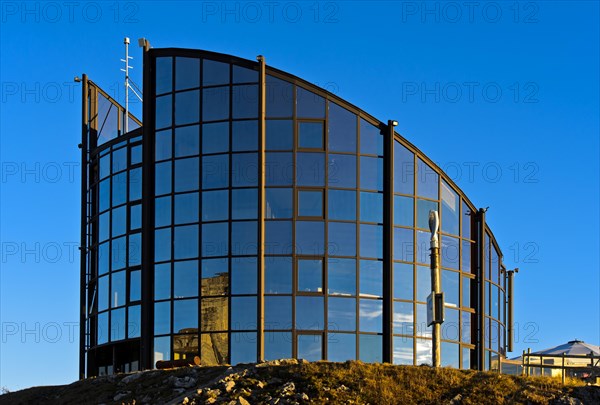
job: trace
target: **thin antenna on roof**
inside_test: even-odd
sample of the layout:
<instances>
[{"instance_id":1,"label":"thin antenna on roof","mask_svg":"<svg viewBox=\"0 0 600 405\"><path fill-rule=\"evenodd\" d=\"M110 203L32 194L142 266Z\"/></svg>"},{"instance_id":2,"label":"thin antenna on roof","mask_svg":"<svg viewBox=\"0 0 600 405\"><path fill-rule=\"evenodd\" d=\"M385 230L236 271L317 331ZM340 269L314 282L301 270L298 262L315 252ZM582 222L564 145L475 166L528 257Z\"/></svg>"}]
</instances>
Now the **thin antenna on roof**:
<instances>
[{"instance_id":1,"label":"thin antenna on roof","mask_svg":"<svg viewBox=\"0 0 600 405\"><path fill-rule=\"evenodd\" d=\"M129 66L129 59L134 59L128 55L128 49L130 41L128 37L124 37L125 51L125 58L120 61L125 63L125 69L121 69L121 71L125 72L125 108L124 129L124 133L128 133L129 110L129 106L128 95L130 86L129 83L129 77L128 73L129 69L134 67Z\"/></svg>"}]
</instances>

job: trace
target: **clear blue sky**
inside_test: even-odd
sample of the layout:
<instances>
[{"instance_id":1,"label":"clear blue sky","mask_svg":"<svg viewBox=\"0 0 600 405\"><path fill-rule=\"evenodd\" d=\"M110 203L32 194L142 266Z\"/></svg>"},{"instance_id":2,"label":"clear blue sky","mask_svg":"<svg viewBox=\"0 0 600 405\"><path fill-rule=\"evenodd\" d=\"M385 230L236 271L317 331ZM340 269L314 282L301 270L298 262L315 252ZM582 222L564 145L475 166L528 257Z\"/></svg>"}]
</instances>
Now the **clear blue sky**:
<instances>
[{"instance_id":1,"label":"clear blue sky","mask_svg":"<svg viewBox=\"0 0 600 405\"><path fill-rule=\"evenodd\" d=\"M136 38L147 37L153 46L199 48L253 59L260 54L265 55L267 63L327 88L382 120L397 119L400 132L447 171L478 207L489 207L488 221L502 247L507 268L520 267L516 280L516 357L524 348L542 349L577 338L600 345L599 214L599 7L597 1L479 2L470 8L462 2L297 2L230 2L171 2L1 2L1 151L1 160L0 385L13 390L36 385L63 384L77 380L79 273L79 200L80 87L72 79L83 72L123 102L121 65L123 36L132 38L133 78L141 85L141 55Z\"/></svg>"}]
</instances>

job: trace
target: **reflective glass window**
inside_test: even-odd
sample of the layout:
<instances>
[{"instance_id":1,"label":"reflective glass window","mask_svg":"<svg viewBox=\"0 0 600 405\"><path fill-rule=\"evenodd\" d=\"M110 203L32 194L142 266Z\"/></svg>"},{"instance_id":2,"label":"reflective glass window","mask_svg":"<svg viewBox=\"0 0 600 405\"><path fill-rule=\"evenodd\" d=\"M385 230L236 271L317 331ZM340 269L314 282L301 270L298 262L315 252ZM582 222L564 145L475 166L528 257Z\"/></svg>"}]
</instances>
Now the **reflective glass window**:
<instances>
[{"instance_id":1,"label":"reflective glass window","mask_svg":"<svg viewBox=\"0 0 600 405\"><path fill-rule=\"evenodd\" d=\"M323 190L298 190L298 216L311 217L323 217Z\"/></svg>"},{"instance_id":2,"label":"reflective glass window","mask_svg":"<svg viewBox=\"0 0 600 405\"><path fill-rule=\"evenodd\" d=\"M170 300L165 302L161 302L155 303L154 308L154 334L157 335L166 334L170 333L171 328L170 327L171 314L170 313Z\"/></svg>"},{"instance_id":3,"label":"reflective glass window","mask_svg":"<svg viewBox=\"0 0 600 405\"><path fill-rule=\"evenodd\" d=\"M460 258L459 253L459 240L456 238L446 236L442 236L441 241L441 265L448 268L457 269L458 271Z\"/></svg>"},{"instance_id":4,"label":"reflective glass window","mask_svg":"<svg viewBox=\"0 0 600 405\"><path fill-rule=\"evenodd\" d=\"M141 233L137 233L129 235L128 248L128 265L130 266L141 265L141 254L142 250L141 239Z\"/></svg>"},{"instance_id":5,"label":"reflective glass window","mask_svg":"<svg viewBox=\"0 0 600 405\"><path fill-rule=\"evenodd\" d=\"M199 165L198 158L187 158L185 159L180 159L175 161L175 191L177 192L197 190L199 187Z\"/></svg>"},{"instance_id":6,"label":"reflective glass window","mask_svg":"<svg viewBox=\"0 0 600 405\"><path fill-rule=\"evenodd\" d=\"M199 277L198 264L198 260L188 260L186 261L179 261L174 263L174 271L173 275L174 283L174 298L182 298L198 296L198 281Z\"/></svg>"},{"instance_id":7,"label":"reflective glass window","mask_svg":"<svg viewBox=\"0 0 600 405\"><path fill-rule=\"evenodd\" d=\"M109 291L109 276L108 276L98 278L98 311L102 311L108 309L110 292Z\"/></svg>"},{"instance_id":8,"label":"reflective glass window","mask_svg":"<svg viewBox=\"0 0 600 405\"><path fill-rule=\"evenodd\" d=\"M444 340L449 340L458 341L460 336L459 329L459 310L446 307L444 311L444 323L442 324L441 337Z\"/></svg>"},{"instance_id":9,"label":"reflective glass window","mask_svg":"<svg viewBox=\"0 0 600 405\"><path fill-rule=\"evenodd\" d=\"M297 116L301 118L325 118L325 99L322 97L314 93L304 89L300 87L296 87L297 91Z\"/></svg>"},{"instance_id":10,"label":"reflective glass window","mask_svg":"<svg viewBox=\"0 0 600 405\"><path fill-rule=\"evenodd\" d=\"M291 218L293 213L292 206L292 188L266 188L265 218L270 219Z\"/></svg>"},{"instance_id":11,"label":"reflective glass window","mask_svg":"<svg viewBox=\"0 0 600 405\"><path fill-rule=\"evenodd\" d=\"M416 304L416 335L420 336L431 337L432 335L432 327L427 325L427 308L426 304Z\"/></svg>"},{"instance_id":12,"label":"reflective glass window","mask_svg":"<svg viewBox=\"0 0 600 405\"><path fill-rule=\"evenodd\" d=\"M135 271L131 271L130 275L129 286L129 302L135 301L139 301L141 298L141 273L140 269Z\"/></svg>"},{"instance_id":13,"label":"reflective glass window","mask_svg":"<svg viewBox=\"0 0 600 405\"><path fill-rule=\"evenodd\" d=\"M243 258L234 258L231 262L231 294L257 294L257 261L256 257L245 257Z\"/></svg>"},{"instance_id":14,"label":"reflective glass window","mask_svg":"<svg viewBox=\"0 0 600 405\"><path fill-rule=\"evenodd\" d=\"M345 295L356 295L356 261L352 259L328 258L328 294Z\"/></svg>"},{"instance_id":15,"label":"reflective glass window","mask_svg":"<svg viewBox=\"0 0 600 405\"><path fill-rule=\"evenodd\" d=\"M127 206L123 206L112 210L112 237L119 236L125 234L126 230L127 220ZM109 215L105 215L106 217Z\"/></svg>"},{"instance_id":16,"label":"reflective glass window","mask_svg":"<svg viewBox=\"0 0 600 405\"><path fill-rule=\"evenodd\" d=\"M226 87L216 87L203 89L202 93L203 97L202 112L202 121L209 121L229 119L229 97L230 89L227 85Z\"/></svg>"},{"instance_id":17,"label":"reflective glass window","mask_svg":"<svg viewBox=\"0 0 600 405\"><path fill-rule=\"evenodd\" d=\"M99 216L98 225L98 237L100 242L107 240L111 236L110 217L110 210Z\"/></svg>"},{"instance_id":18,"label":"reflective glass window","mask_svg":"<svg viewBox=\"0 0 600 405\"><path fill-rule=\"evenodd\" d=\"M98 252L98 274L105 274L109 269L109 257L110 259L109 248L110 244L107 242L99 245Z\"/></svg>"},{"instance_id":19,"label":"reflective glass window","mask_svg":"<svg viewBox=\"0 0 600 405\"><path fill-rule=\"evenodd\" d=\"M258 237L257 232L257 221L244 221L242 222L233 222L231 225L231 246L230 250L232 255L253 255L257 254Z\"/></svg>"},{"instance_id":20,"label":"reflective glass window","mask_svg":"<svg viewBox=\"0 0 600 405\"><path fill-rule=\"evenodd\" d=\"M113 176L112 181L112 205L113 207L127 202L127 172L123 172Z\"/></svg>"},{"instance_id":21,"label":"reflective glass window","mask_svg":"<svg viewBox=\"0 0 600 405\"><path fill-rule=\"evenodd\" d=\"M266 161L265 165L266 177L266 185L279 186L291 185L293 179L294 167L291 153L266 153Z\"/></svg>"},{"instance_id":22,"label":"reflective glass window","mask_svg":"<svg viewBox=\"0 0 600 405\"><path fill-rule=\"evenodd\" d=\"M112 152L112 173L116 173L127 169L127 148L123 147Z\"/></svg>"},{"instance_id":23,"label":"reflective glass window","mask_svg":"<svg viewBox=\"0 0 600 405\"><path fill-rule=\"evenodd\" d=\"M356 191L328 189L328 218L331 220L356 220Z\"/></svg>"},{"instance_id":24,"label":"reflective glass window","mask_svg":"<svg viewBox=\"0 0 600 405\"><path fill-rule=\"evenodd\" d=\"M299 358L305 359L309 361L318 361L323 359L322 347L323 343L322 340L323 338L321 334L299 334L297 338L298 347L297 348L297 354Z\"/></svg>"},{"instance_id":25,"label":"reflective glass window","mask_svg":"<svg viewBox=\"0 0 600 405\"><path fill-rule=\"evenodd\" d=\"M155 137L155 160L158 161L168 159L172 157L172 129L167 129L169 130L157 131Z\"/></svg>"},{"instance_id":26,"label":"reflective glass window","mask_svg":"<svg viewBox=\"0 0 600 405\"><path fill-rule=\"evenodd\" d=\"M364 297L382 297L383 275L383 267L381 261L367 260L360 260L359 279L359 287L360 295Z\"/></svg>"},{"instance_id":27,"label":"reflective glass window","mask_svg":"<svg viewBox=\"0 0 600 405\"><path fill-rule=\"evenodd\" d=\"M414 194L414 154L411 152L397 141L394 141L394 193L410 194Z\"/></svg>"},{"instance_id":28,"label":"reflective glass window","mask_svg":"<svg viewBox=\"0 0 600 405\"><path fill-rule=\"evenodd\" d=\"M323 297L307 296L296 296L296 325L297 329L306 330L320 330L324 329L324 301Z\"/></svg>"},{"instance_id":29,"label":"reflective glass window","mask_svg":"<svg viewBox=\"0 0 600 405\"><path fill-rule=\"evenodd\" d=\"M323 149L323 122L299 122L298 127L298 148L319 149Z\"/></svg>"},{"instance_id":30,"label":"reflective glass window","mask_svg":"<svg viewBox=\"0 0 600 405\"><path fill-rule=\"evenodd\" d=\"M328 329L335 331L356 331L356 299L352 298L332 297L328 299Z\"/></svg>"},{"instance_id":31,"label":"reflective glass window","mask_svg":"<svg viewBox=\"0 0 600 405\"><path fill-rule=\"evenodd\" d=\"M172 91L172 57L156 57L156 94L160 94Z\"/></svg>"},{"instance_id":32,"label":"reflective glass window","mask_svg":"<svg viewBox=\"0 0 600 405\"><path fill-rule=\"evenodd\" d=\"M444 293L445 305L457 307L459 306L459 273L451 271L443 270L441 276L441 288Z\"/></svg>"},{"instance_id":33,"label":"reflective glass window","mask_svg":"<svg viewBox=\"0 0 600 405\"><path fill-rule=\"evenodd\" d=\"M204 86L228 84L230 76L230 65L225 63L221 62L205 59L203 61L203 84Z\"/></svg>"},{"instance_id":34,"label":"reflective glass window","mask_svg":"<svg viewBox=\"0 0 600 405\"><path fill-rule=\"evenodd\" d=\"M232 151L254 151L258 150L258 122L255 120L251 120L247 121L234 121L232 124Z\"/></svg>"},{"instance_id":35,"label":"reflective glass window","mask_svg":"<svg viewBox=\"0 0 600 405\"><path fill-rule=\"evenodd\" d=\"M417 166L417 193L419 196L428 198L436 200L438 199L438 183L439 175L427 164L420 159L418 159Z\"/></svg>"},{"instance_id":36,"label":"reflective glass window","mask_svg":"<svg viewBox=\"0 0 600 405\"><path fill-rule=\"evenodd\" d=\"M256 330L257 326L257 301L256 297L231 297L231 330Z\"/></svg>"},{"instance_id":37,"label":"reflective glass window","mask_svg":"<svg viewBox=\"0 0 600 405\"><path fill-rule=\"evenodd\" d=\"M292 254L292 226L290 221L267 221L265 224L265 254Z\"/></svg>"},{"instance_id":38,"label":"reflective glass window","mask_svg":"<svg viewBox=\"0 0 600 405\"><path fill-rule=\"evenodd\" d=\"M142 145L137 145L135 146L131 146L130 150L131 160L130 164L133 165L137 164L142 162Z\"/></svg>"},{"instance_id":39,"label":"reflective glass window","mask_svg":"<svg viewBox=\"0 0 600 405\"><path fill-rule=\"evenodd\" d=\"M182 224L194 222L198 222L199 214L199 198L198 193L187 193L185 194L181 194L175 195L175 210L174 214L175 220L175 224Z\"/></svg>"},{"instance_id":40,"label":"reflective glass window","mask_svg":"<svg viewBox=\"0 0 600 405\"><path fill-rule=\"evenodd\" d=\"M413 270L413 265L404 263L394 263L394 276L393 274L394 289L393 290L394 298L398 299L413 300L413 283L414 279Z\"/></svg>"},{"instance_id":41,"label":"reflective glass window","mask_svg":"<svg viewBox=\"0 0 600 405\"><path fill-rule=\"evenodd\" d=\"M111 179L109 178L100 182L99 187L99 211L103 211L110 208L110 202L111 204L110 195Z\"/></svg>"},{"instance_id":42,"label":"reflective glass window","mask_svg":"<svg viewBox=\"0 0 600 405\"><path fill-rule=\"evenodd\" d=\"M125 338L126 325L125 316L125 308L115 310L111 311L111 341L121 340Z\"/></svg>"},{"instance_id":43,"label":"reflective glass window","mask_svg":"<svg viewBox=\"0 0 600 405\"><path fill-rule=\"evenodd\" d=\"M360 256L365 257L378 258L382 258L383 254L383 227L380 225L376 225L360 224Z\"/></svg>"},{"instance_id":44,"label":"reflective glass window","mask_svg":"<svg viewBox=\"0 0 600 405\"><path fill-rule=\"evenodd\" d=\"M130 229L133 230L141 228L141 204L136 204L138 205L134 205L130 206Z\"/></svg>"},{"instance_id":45,"label":"reflective glass window","mask_svg":"<svg viewBox=\"0 0 600 405\"><path fill-rule=\"evenodd\" d=\"M297 185L304 186L324 186L325 178L325 174L324 153L297 153L296 168L296 177Z\"/></svg>"},{"instance_id":46,"label":"reflective glass window","mask_svg":"<svg viewBox=\"0 0 600 405\"><path fill-rule=\"evenodd\" d=\"M284 358L288 358L292 357L292 334L289 332L265 332L265 360L271 360Z\"/></svg>"},{"instance_id":47,"label":"reflective glass window","mask_svg":"<svg viewBox=\"0 0 600 405\"><path fill-rule=\"evenodd\" d=\"M472 239L471 234L471 220L472 218L471 211L467 204L463 201L462 206L462 236L465 238Z\"/></svg>"},{"instance_id":48,"label":"reflective glass window","mask_svg":"<svg viewBox=\"0 0 600 405\"><path fill-rule=\"evenodd\" d=\"M360 222L368 222L383 223L383 193L360 192Z\"/></svg>"},{"instance_id":49,"label":"reflective glass window","mask_svg":"<svg viewBox=\"0 0 600 405\"><path fill-rule=\"evenodd\" d=\"M324 255L324 223L319 221L296 221L296 253L306 255Z\"/></svg>"},{"instance_id":50,"label":"reflective glass window","mask_svg":"<svg viewBox=\"0 0 600 405\"><path fill-rule=\"evenodd\" d=\"M220 123L202 124L202 153L207 154L227 152L229 149L229 122L218 122Z\"/></svg>"},{"instance_id":51,"label":"reflective glass window","mask_svg":"<svg viewBox=\"0 0 600 405\"><path fill-rule=\"evenodd\" d=\"M156 98L155 121L155 128L159 129L173 126L172 125L172 96L171 94L159 97Z\"/></svg>"},{"instance_id":52,"label":"reflective glass window","mask_svg":"<svg viewBox=\"0 0 600 405\"><path fill-rule=\"evenodd\" d=\"M288 296L265 296L264 299L265 325L265 329L291 329L292 311L292 298Z\"/></svg>"},{"instance_id":53,"label":"reflective glass window","mask_svg":"<svg viewBox=\"0 0 600 405\"><path fill-rule=\"evenodd\" d=\"M461 341L465 342L466 343L471 343L471 313L467 312L461 312Z\"/></svg>"},{"instance_id":54,"label":"reflective glass window","mask_svg":"<svg viewBox=\"0 0 600 405\"><path fill-rule=\"evenodd\" d=\"M258 189L237 189L232 191L231 197L232 213L232 219L256 219L258 215Z\"/></svg>"},{"instance_id":55,"label":"reflective glass window","mask_svg":"<svg viewBox=\"0 0 600 405\"><path fill-rule=\"evenodd\" d=\"M455 235L459 235L459 217L460 199L455 191L443 180L441 183L441 197L442 203L441 228L442 232L449 233Z\"/></svg>"},{"instance_id":56,"label":"reflective glass window","mask_svg":"<svg viewBox=\"0 0 600 405\"><path fill-rule=\"evenodd\" d=\"M181 127L175 129L175 156L180 157L196 155L199 153L199 125L191 125L193 126Z\"/></svg>"},{"instance_id":57,"label":"reflective glass window","mask_svg":"<svg viewBox=\"0 0 600 405\"><path fill-rule=\"evenodd\" d=\"M470 273L471 271L471 242L463 240L462 243L462 260L461 269L463 272Z\"/></svg>"},{"instance_id":58,"label":"reflective glass window","mask_svg":"<svg viewBox=\"0 0 600 405\"><path fill-rule=\"evenodd\" d=\"M232 186L236 187L258 186L258 155L255 153L239 153L232 155Z\"/></svg>"},{"instance_id":59,"label":"reflective glass window","mask_svg":"<svg viewBox=\"0 0 600 405\"><path fill-rule=\"evenodd\" d=\"M142 169L141 167L134 169L129 171L129 201L133 201L141 199L142 195Z\"/></svg>"},{"instance_id":60,"label":"reflective glass window","mask_svg":"<svg viewBox=\"0 0 600 405\"><path fill-rule=\"evenodd\" d=\"M181 226L175 227L174 239L173 243L174 247L174 259L182 259L198 257L198 231L199 227L196 225L189 225L187 226Z\"/></svg>"},{"instance_id":61,"label":"reflective glass window","mask_svg":"<svg viewBox=\"0 0 600 405\"><path fill-rule=\"evenodd\" d=\"M233 65L233 83L245 83L258 82L258 71L243 67L235 65Z\"/></svg>"},{"instance_id":62,"label":"reflective glass window","mask_svg":"<svg viewBox=\"0 0 600 405\"><path fill-rule=\"evenodd\" d=\"M441 342L441 367L452 367L458 369L459 367L459 345L448 342Z\"/></svg>"},{"instance_id":63,"label":"reflective glass window","mask_svg":"<svg viewBox=\"0 0 600 405\"><path fill-rule=\"evenodd\" d=\"M155 199L155 227L159 227L169 225L171 224L171 197L164 197Z\"/></svg>"},{"instance_id":64,"label":"reflective glass window","mask_svg":"<svg viewBox=\"0 0 600 405\"><path fill-rule=\"evenodd\" d=\"M120 237L120 238L112 240L111 247L111 267L112 271L120 269L125 268L126 264L126 256L127 250L126 241L126 237Z\"/></svg>"},{"instance_id":65,"label":"reflective glass window","mask_svg":"<svg viewBox=\"0 0 600 405\"><path fill-rule=\"evenodd\" d=\"M365 189L383 191L383 159L365 156L360 156L360 188Z\"/></svg>"},{"instance_id":66,"label":"reflective glass window","mask_svg":"<svg viewBox=\"0 0 600 405\"><path fill-rule=\"evenodd\" d=\"M356 256L356 225L353 223L348 223L328 222L328 254L332 256Z\"/></svg>"},{"instance_id":67,"label":"reflective glass window","mask_svg":"<svg viewBox=\"0 0 600 405\"><path fill-rule=\"evenodd\" d=\"M417 202L417 227L424 229L429 229L429 212L432 210L438 210L438 203L433 201L424 200L418 199Z\"/></svg>"},{"instance_id":68,"label":"reflective glass window","mask_svg":"<svg viewBox=\"0 0 600 405\"><path fill-rule=\"evenodd\" d=\"M99 161L99 179L103 179L111 174L111 168L110 163L111 157L110 153L107 153L107 154L101 157Z\"/></svg>"},{"instance_id":69,"label":"reflective glass window","mask_svg":"<svg viewBox=\"0 0 600 405\"><path fill-rule=\"evenodd\" d=\"M154 299L156 300L167 299L171 297L171 265L168 263L164 264L154 265Z\"/></svg>"},{"instance_id":70,"label":"reflective glass window","mask_svg":"<svg viewBox=\"0 0 600 405\"><path fill-rule=\"evenodd\" d=\"M292 292L292 259L289 257L265 257L265 293L272 294L287 294Z\"/></svg>"},{"instance_id":71,"label":"reflective glass window","mask_svg":"<svg viewBox=\"0 0 600 405\"><path fill-rule=\"evenodd\" d=\"M412 229L402 228L394 228L394 235L393 240L394 248L394 252L393 254L394 260L400 260L410 262L414 261L414 244L413 239L414 233Z\"/></svg>"},{"instance_id":72,"label":"reflective glass window","mask_svg":"<svg viewBox=\"0 0 600 405\"><path fill-rule=\"evenodd\" d=\"M293 86L291 83L281 80L269 75L266 75L266 117L292 117L293 113Z\"/></svg>"},{"instance_id":73,"label":"reflective glass window","mask_svg":"<svg viewBox=\"0 0 600 405\"><path fill-rule=\"evenodd\" d=\"M203 298L201 301L201 331L223 331L229 329L229 314L228 301L227 297L220 297L216 298Z\"/></svg>"},{"instance_id":74,"label":"reflective glass window","mask_svg":"<svg viewBox=\"0 0 600 405\"><path fill-rule=\"evenodd\" d=\"M199 115L200 105L200 95L199 90L194 90L177 93L175 93L175 125L182 125L195 123L200 121Z\"/></svg>"},{"instance_id":75,"label":"reflective glass window","mask_svg":"<svg viewBox=\"0 0 600 405\"><path fill-rule=\"evenodd\" d=\"M366 120L360 119L360 152L363 154L370 154L382 156L383 154L383 135L378 127L370 124Z\"/></svg>"},{"instance_id":76,"label":"reflective glass window","mask_svg":"<svg viewBox=\"0 0 600 405\"><path fill-rule=\"evenodd\" d=\"M375 335L359 334L359 360L369 363L378 363L382 362L382 335Z\"/></svg>"},{"instance_id":77,"label":"reflective glass window","mask_svg":"<svg viewBox=\"0 0 600 405\"><path fill-rule=\"evenodd\" d=\"M211 223L202 225L202 257L219 256L225 256L229 254L228 231L228 223Z\"/></svg>"},{"instance_id":78,"label":"reflective glass window","mask_svg":"<svg viewBox=\"0 0 600 405\"><path fill-rule=\"evenodd\" d=\"M200 356L202 360L202 364L210 366L221 365L229 360L229 356L228 337L227 333L209 333L200 335Z\"/></svg>"},{"instance_id":79,"label":"reflective glass window","mask_svg":"<svg viewBox=\"0 0 600 405\"><path fill-rule=\"evenodd\" d=\"M417 266L417 279L416 300L422 302L426 302L428 295L432 292L431 277L431 272L430 268L423 266Z\"/></svg>"},{"instance_id":80,"label":"reflective glass window","mask_svg":"<svg viewBox=\"0 0 600 405\"><path fill-rule=\"evenodd\" d=\"M219 188L223 188L229 186L229 159L228 155L212 155L202 157L202 185L204 189Z\"/></svg>"},{"instance_id":81,"label":"reflective glass window","mask_svg":"<svg viewBox=\"0 0 600 405\"><path fill-rule=\"evenodd\" d=\"M127 335L127 338L133 338L140 337L141 333L141 307L142 306L138 305L128 307Z\"/></svg>"},{"instance_id":82,"label":"reflective glass window","mask_svg":"<svg viewBox=\"0 0 600 405\"><path fill-rule=\"evenodd\" d=\"M356 188L356 156L352 155L329 154L328 157L329 160L328 165L328 185L332 187L351 188Z\"/></svg>"},{"instance_id":83,"label":"reflective glass window","mask_svg":"<svg viewBox=\"0 0 600 405\"><path fill-rule=\"evenodd\" d=\"M293 145L293 121L289 120L266 120L266 150L291 150Z\"/></svg>"},{"instance_id":84,"label":"reflective glass window","mask_svg":"<svg viewBox=\"0 0 600 405\"><path fill-rule=\"evenodd\" d=\"M197 330L198 324L198 299L187 299L185 300L180 300L174 301L173 328L173 333L180 333L189 332L190 329Z\"/></svg>"},{"instance_id":85,"label":"reflective glass window","mask_svg":"<svg viewBox=\"0 0 600 405\"><path fill-rule=\"evenodd\" d=\"M98 344L102 344L108 342L109 329L108 316L108 311L98 315L98 333L97 340Z\"/></svg>"},{"instance_id":86,"label":"reflective glass window","mask_svg":"<svg viewBox=\"0 0 600 405\"><path fill-rule=\"evenodd\" d=\"M396 335L393 339L393 364L400 365L413 365L413 358L414 354L413 345L413 339L405 337L396 337Z\"/></svg>"},{"instance_id":87,"label":"reflective glass window","mask_svg":"<svg viewBox=\"0 0 600 405\"><path fill-rule=\"evenodd\" d=\"M470 307L470 293L471 295L470 287L470 278L466 277L461 277L462 281L462 302L461 306L466 307Z\"/></svg>"},{"instance_id":88,"label":"reflective glass window","mask_svg":"<svg viewBox=\"0 0 600 405\"><path fill-rule=\"evenodd\" d=\"M335 362L342 362L356 359L356 334L338 333L333 332L328 334L327 342L328 346L328 360Z\"/></svg>"},{"instance_id":89,"label":"reflective glass window","mask_svg":"<svg viewBox=\"0 0 600 405\"><path fill-rule=\"evenodd\" d=\"M413 302L394 302L393 315L393 334L414 335L414 325Z\"/></svg>"},{"instance_id":90,"label":"reflective glass window","mask_svg":"<svg viewBox=\"0 0 600 405\"><path fill-rule=\"evenodd\" d=\"M219 258L217 259L206 259L201 261L201 294L203 297L212 296L220 296L227 295L229 291L229 277L228 270L229 260L226 258Z\"/></svg>"},{"instance_id":91,"label":"reflective glass window","mask_svg":"<svg viewBox=\"0 0 600 405\"><path fill-rule=\"evenodd\" d=\"M328 103L329 111L328 119L329 143L329 151L356 152L357 140L357 120L356 115L334 103L330 102Z\"/></svg>"},{"instance_id":92,"label":"reflective glass window","mask_svg":"<svg viewBox=\"0 0 600 405\"><path fill-rule=\"evenodd\" d=\"M413 215L414 216L413 198L401 196L394 196L394 225L410 226L411 228L414 223Z\"/></svg>"},{"instance_id":93,"label":"reflective glass window","mask_svg":"<svg viewBox=\"0 0 600 405\"><path fill-rule=\"evenodd\" d=\"M233 86L232 91L232 113L234 119L241 118L256 118L258 115L258 85L240 85L238 86Z\"/></svg>"},{"instance_id":94,"label":"reflective glass window","mask_svg":"<svg viewBox=\"0 0 600 405\"><path fill-rule=\"evenodd\" d=\"M218 190L216 191L204 191L202 194L202 221L212 221L227 220L229 216L229 190Z\"/></svg>"},{"instance_id":95,"label":"reflective glass window","mask_svg":"<svg viewBox=\"0 0 600 405\"><path fill-rule=\"evenodd\" d=\"M323 288L323 259L298 259L297 266L298 284L298 292L322 292Z\"/></svg>"},{"instance_id":96,"label":"reflective glass window","mask_svg":"<svg viewBox=\"0 0 600 405\"><path fill-rule=\"evenodd\" d=\"M190 88L195 88L200 86L200 58L175 57L175 69L176 73L175 78L175 90L182 90Z\"/></svg>"},{"instance_id":97,"label":"reflective glass window","mask_svg":"<svg viewBox=\"0 0 600 405\"><path fill-rule=\"evenodd\" d=\"M154 351L153 362L155 365L157 361L162 360L167 360L171 359L170 348L171 347L170 342L170 337L167 336L165 337L154 338Z\"/></svg>"}]
</instances>

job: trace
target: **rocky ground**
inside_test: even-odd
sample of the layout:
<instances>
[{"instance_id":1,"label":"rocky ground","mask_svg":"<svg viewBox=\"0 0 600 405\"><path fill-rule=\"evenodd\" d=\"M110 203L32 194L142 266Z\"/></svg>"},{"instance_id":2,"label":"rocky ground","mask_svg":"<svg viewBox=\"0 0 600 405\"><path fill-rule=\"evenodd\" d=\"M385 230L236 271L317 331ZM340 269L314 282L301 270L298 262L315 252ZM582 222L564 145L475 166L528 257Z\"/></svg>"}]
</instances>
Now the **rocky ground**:
<instances>
[{"instance_id":1,"label":"rocky ground","mask_svg":"<svg viewBox=\"0 0 600 405\"><path fill-rule=\"evenodd\" d=\"M345 404L472 404L495 403L550 404L600 404L600 387L586 386L572 380L564 387L559 380L544 377L519 377L443 368L437 370L427 367L397 366L356 362L336 363L321 362L311 363L302 360L286 359L231 367L189 367L166 370L155 370L87 379L63 386L36 387L0 396L0 404L221 404L236 405L259 404L318 404L322 403Z\"/></svg>"}]
</instances>

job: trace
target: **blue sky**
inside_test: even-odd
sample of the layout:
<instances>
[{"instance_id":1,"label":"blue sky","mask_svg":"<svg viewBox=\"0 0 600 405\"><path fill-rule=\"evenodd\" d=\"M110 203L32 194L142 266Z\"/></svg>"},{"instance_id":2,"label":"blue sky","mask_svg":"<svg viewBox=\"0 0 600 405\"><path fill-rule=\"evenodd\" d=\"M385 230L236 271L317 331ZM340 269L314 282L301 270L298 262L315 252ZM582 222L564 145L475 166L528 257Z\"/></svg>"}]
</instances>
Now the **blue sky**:
<instances>
[{"instance_id":1,"label":"blue sky","mask_svg":"<svg viewBox=\"0 0 600 405\"><path fill-rule=\"evenodd\" d=\"M576 338L595 344L600 344L599 211L599 7L596 1L470 2L293 2L76 2L0 2L1 161L0 220L0 385L13 390L36 385L65 384L77 379L79 272L79 196L80 87L72 79L83 72L123 103L121 64L124 35L132 38L133 79L141 85L141 55L136 39L146 36L154 47L189 47L227 53L251 59L264 54L268 64L318 84L383 120L397 119L398 131L446 170L477 206L489 208L487 219L501 245L507 268L520 267L515 288L516 329L514 357L528 347L538 351ZM132 101L133 111L140 111L140 105Z\"/></svg>"}]
</instances>

